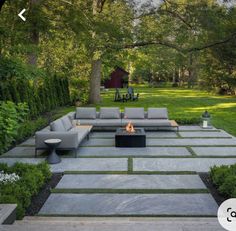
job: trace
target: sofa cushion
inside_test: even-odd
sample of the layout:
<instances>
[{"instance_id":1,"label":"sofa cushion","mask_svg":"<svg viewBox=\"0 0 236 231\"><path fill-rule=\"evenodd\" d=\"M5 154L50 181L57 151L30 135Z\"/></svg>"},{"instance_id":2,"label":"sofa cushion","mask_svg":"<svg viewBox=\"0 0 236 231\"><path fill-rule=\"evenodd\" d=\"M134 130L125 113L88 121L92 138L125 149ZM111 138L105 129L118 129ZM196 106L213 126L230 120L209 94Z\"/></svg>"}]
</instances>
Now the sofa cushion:
<instances>
[{"instance_id":1,"label":"sofa cushion","mask_svg":"<svg viewBox=\"0 0 236 231\"><path fill-rule=\"evenodd\" d=\"M107 127L111 126L111 127L113 126L118 127L116 126L121 126L121 119L97 119L96 122L97 120L96 126L101 127Z\"/></svg>"},{"instance_id":2,"label":"sofa cushion","mask_svg":"<svg viewBox=\"0 0 236 231\"><path fill-rule=\"evenodd\" d=\"M100 109L100 119L120 119L120 111L118 107L114 107L108 108L103 107L101 108Z\"/></svg>"},{"instance_id":3,"label":"sofa cushion","mask_svg":"<svg viewBox=\"0 0 236 231\"><path fill-rule=\"evenodd\" d=\"M135 128L135 126L142 127L154 127L152 128L159 127L166 127L166 128L171 126L170 121L166 119L134 119L130 120L126 119L122 119L122 126L128 125L126 124L129 122L131 122L134 126Z\"/></svg>"},{"instance_id":4,"label":"sofa cushion","mask_svg":"<svg viewBox=\"0 0 236 231\"><path fill-rule=\"evenodd\" d=\"M67 131L71 130L72 126L73 128L72 123L68 116L65 116L61 118L62 122L64 126Z\"/></svg>"},{"instance_id":5,"label":"sofa cushion","mask_svg":"<svg viewBox=\"0 0 236 231\"><path fill-rule=\"evenodd\" d=\"M124 117L126 119L144 119L144 108L125 108Z\"/></svg>"},{"instance_id":6,"label":"sofa cushion","mask_svg":"<svg viewBox=\"0 0 236 231\"><path fill-rule=\"evenodd\" d=\"M78 107L76 110L76 119L96 119L96 108L92 107L94 108L86 108Z\"/></svg>"},{"instance_id":7,"label":"sofa cushion","mask_svg":"<svg viewBox=\"0 0 236 231\"><path fill-rule=\"evenodd\" d=\"M58 131L62 132L66 131L66 130L61 119L57 119L59 120L53 121L54 122L50 123L50 127L51 131Z\"/></svg>"},{"instance_id":8,"label":"sofa cushion","mask_svg":"<svg viewBox=\"0 0 236 231\"><path fill-rule=\"evenodd\" d=\"M96 126L97 124L97 119L79 119L79 121L78 121L80 125L91 125Z\"/></svg>"},{"instance_id":9,"label":"sofa cushion","mask_svg":"<svg viewBox=\"0 0 236 231\"><path fill-rule=\"evenodd\" d=\"M168 119L168 112L166 108L148 108L148 119Z\"/></svg>"}]
</instances>

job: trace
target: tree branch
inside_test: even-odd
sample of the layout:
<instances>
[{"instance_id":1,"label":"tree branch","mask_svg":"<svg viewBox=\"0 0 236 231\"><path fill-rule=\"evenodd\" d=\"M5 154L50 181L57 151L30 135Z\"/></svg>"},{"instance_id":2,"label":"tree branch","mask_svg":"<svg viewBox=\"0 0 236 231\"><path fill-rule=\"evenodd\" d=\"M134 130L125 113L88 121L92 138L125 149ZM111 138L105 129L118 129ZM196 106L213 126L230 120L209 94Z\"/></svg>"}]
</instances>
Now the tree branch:
<instances>
[{"instance_id":1,"label":"tree branch","mask_svg":"<svg viewBox=\"0 0 236 231\"><path fill-rule=\"evenodd\" d=\"M177 51L182 53L183 51L183 49L179 47L174 44L172 44L166 41L145 41L141 42L137 42L132 44L127 44L123 46L123 49L131 49L137 47L142 47L152 45L161 45L177 50Z\"/></svg>"},{"instance_id":2,"label":"tree branch","mask_svg":"<svg viewBox=\"0 0 236 231\"><path fill-rule=\"evenodd\" d=\"M131 44L126 44L122 46L118 47L119 49L132 49L138 47L143 47L153 45L158 45L165 46L169 48L171 48L177 51L183 55L187 53L190 53L194 51L200 51L206 49L223 44L227 43L232 40L236 38L236 32L235 32L223 40L213 42L202 46L189 48L187 49L178 46L178 45L171 43L167 41L156 40L154 41L144 41L138 42ZM117 48L117 47L116 47L111 46L107 48Z\"/></svg>"},{"instance_id":3,"label":"tree branch","mask_svg":"<svg viewBox=\"0 0 236 231\"><path fill-rule=\"evenodd\" d=\"M190 52L203 50L209 48L223 44L227 43L232 40L235 39L236 39L236 32L233 33L229 36L226 38L222 40L213 42L199 47L195 47L187 49L186 52Z\"/></svg>"}]
</instances>

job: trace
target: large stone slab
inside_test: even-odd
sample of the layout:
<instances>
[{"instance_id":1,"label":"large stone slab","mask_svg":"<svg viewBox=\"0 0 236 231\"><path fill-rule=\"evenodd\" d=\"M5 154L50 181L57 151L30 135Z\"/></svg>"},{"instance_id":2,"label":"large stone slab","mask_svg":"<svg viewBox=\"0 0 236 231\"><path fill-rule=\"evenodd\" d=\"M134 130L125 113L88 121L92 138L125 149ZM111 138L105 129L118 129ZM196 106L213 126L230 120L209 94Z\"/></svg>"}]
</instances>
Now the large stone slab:
<instances>
[{"instance_id":1,"label":"large stone slab","mask_svg":"<svg viewBox=\"0 0 236 231\"><path fill-rule=\"evenodd\" d=\"M192 147L192 150L199 156L236 156L236 147Z\"/></svg>"},{"instance_id":2,"label":"large stone slab","mask_svg":"<svg viewBox=\"0 0 236 231\"><path fill-rule=\"evenodd\" d=\"M191 125L188 125L184 126L179 126L179 130L182 131L198 131L200 130L205 131L210 130L208 131L218 130L215 128L214 127L205 129L200 126L196 125L197 126Z\"/></svg>"},{"instance_id":3,"label":"large stone slab","mask_svg":"<svg viewBox=\"0 0 236 231\"><path fill-rule=\"evenodd\" d=\"M234 164L236 163L236 158L133 158L133 170L136 171L189 171L204 172L208 172L212 166L217 165L217 166Z\"/></svg>"},{"instance_id":4,"label":"large stone slab","mask_svg":"<svg viewBox=\"0 0 236 231\"><path fill-rule=\"evenodd\" d=\"M35 146L35 137L32 137L28 139L19 145L20 146Z\"/></svg>"},{"instance_id":5,"label":"large stone slab","mask_svg":"<svg viewBox=\"0 0 236 231\"><path fill-rule=\"evenodd\" d=\"M210 194L51 194L39 213L39 214L54 215L127 215L202 215L216 215L218 206Z\"/></svg>"},{"instance_id":6,"label":"large stone slab","mask_svg":"<svg viewBox=\"0 0 236 231\"><path fill-rule=\"evenodd\" d=\"M64 175L61 180L58 184L56 188L61 188L84 189L82 188L91 189L101 188L104 189L195 189L206 188L206 187L198 175L138 175L110 174L112 175L104 174L96 174L90 175L80 174L78 175Z\"/></svg>"},{"instance_id":7,"label":"large stone slab","mask_svg":"<svg viewBox=\"0 0 236 231\"><path fill-rule=\"evenodd\" d=\"M177 134L175 132L171 131L172 132L164 131L158 131L154 132L150 131L146 131L146 135L147 137L160 138L168 138L177 137ZM94 132L90 134L90 138L109 138L114 139L115 137L115 132Z\"/></svg>"},{"instance_id":8,"label":"large stone slab","mask_svg":"<svg viewBox=\"0 0 236 231\"><path fill-rule=\"evenodd\" d=\"M10 224L14 223L14 222L16 219L16 210L17 204L0 204L0 227L2 223L3 224ZM0 228L1 230L1 226Z\"/></svg>"},{"instance_id":9,"label":"large stone slab","mask_svg":"<svg viewBox=\"0 0 236 231\"><path fill-rule=\"evenodd\" d=\"M95 147L100 146L115 146L115 139L105 139L99 138L101 139L97 138L91 138L93 139L86 140L85 139L81 145L82 146L97 146Z\"/></svg>"},{"instance_id":10,"label":"large stone slab","mask_svg":"<svg viewBox=\"0 0 236 231\"><path fill-rule=\"evenodd\" d=\"M192 137L203 137L201 138L207 137L211 137L216 138L214 137L225 138L232 138L232 136L224 131L217 132L213 132L201 131L200 132L196 131L197 132L179 132L180 136L185 138Z\"/></svg>"},{"instance_id":11,"label":"large stone slab","mask_svg":"<svg viewBox=\"0 0 236 231\"><path fill-rule=\"evenodd\" d=\"M35 147L28 147L18 146L10 150L1 156L8 157L34 157L35 155ZM38 155L40 155L45 151L40 150L36 153L38 153Z\"/></svg>"},{"instance_id":12,"label":"large stone slab","mask_svg":"<svg viewBox=\"0 0 236 231\"><path fill-rule=\"evenodd\" d=\"M53 165L50 166L52 172L76 171L127 171L127 158L64 158L59 164ZM17 162L35 164L45 161L45 158L0 158L0 163L7 163L8 165L12 165Z\"/></svg>"},{"instance_id":13,"label":"large stone slab","mask_svg":"<svg viewBox=\"0 0 236 231\"><path fill-rule=\"evenodd\" d=\"M136 148L126 148L106 147L80 147L78 151L78 156L129 156L182 156L191 155L186 148L182 147L156 147Z\"/></svg>"},{"instance_id":14,"label":"large stone slab","mask_svg":"<svg viewBox=\"0 0 236 231\"><path fill-rule=\"evenodd\" d=\"M56 172L71 171L127 171L127 162L128 162L127 158L76 158L70 159L72 158L68 159L63 159L61 163L55 165L51 165L51 167L52 171Z\"/></svg>"},{"instance_id":15,"label":"large stone slab","mask_svg":"<svg viewBox=\"0 0 236 231\"><path fill-rule=\"evenodd\" d=\"M147 141L147 145L150 146L209 146L220 145L224 146L225 145L233 146L235 145L236 147L236 140L235 138L229 139L225 139L215 138L217 139L212 138L206 139L202 138L195 138L191 139L189 138L186 138L182 139L148 139Z\"/></svg>"},{"instance_id":16,"label":"large stone slab","mask_svg":"<svg viewBox=\"0 0 236 231\"><path fill-rule=\"evenodd\" d=\"M16 158L0 157L0 163L5 163L9 165L10 166L11 166L16 163L19 162L21 163L36 164L40 163L46 159L44 158Z\"/></svg>"},{"instance_id":17,"label":"large stone slab","mask_svg":"<svg viewBox=\"0 0 236 231\"><path fill-rule=\"evenodd\" d=\"M207 139L201 138L196 138L190 139L192 138L174 139L175 138L169 139L157 139L147 138L146 142L147 146L202 146L227 145L231 146L235 145L236 147L236 138L229 139L211 138ZM93 139L88 140L90 141L85 141L82 146L92 146L98 147L107 146L115 146L115 140L113 139L100 139L97 138Z\"/></svg>"}]
</instances>

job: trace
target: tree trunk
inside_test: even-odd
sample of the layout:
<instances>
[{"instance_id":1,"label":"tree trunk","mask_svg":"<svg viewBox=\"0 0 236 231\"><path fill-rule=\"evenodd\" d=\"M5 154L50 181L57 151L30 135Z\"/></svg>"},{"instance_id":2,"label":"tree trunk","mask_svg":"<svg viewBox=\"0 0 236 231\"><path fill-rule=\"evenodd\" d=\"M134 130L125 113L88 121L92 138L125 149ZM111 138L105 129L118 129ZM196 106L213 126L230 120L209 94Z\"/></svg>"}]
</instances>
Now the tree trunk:
<instances>
[{"instance_id":1,"label":"tree trunk","mask_svg":"<svg viewBox=\"0 0 236 231\"><path fill-rule=\"evenodd\" d=\"M101 75L101 73L102 63L100 57L99 59L93 59L92 62L92 67L90 79L90 86L89 99L89 103L91 104L95 104L100 102L101 101L100 94Z\"/></svg>"},{"instance_id":2,"label":"tree trunk","mask_svg":"<svg viewBox=\"0 0 236 231\"><path fill-rule=\"evenodd\" d=\"M188 88L193 88L195 84L197 78L196 73L196 64L195 62L193 53L190 53L189 60L189 66L188 70L189 74L188 83Z\"/></svg>"},{"instance_id":3,"label":"tree trunk","mask_svg":"<svg viewBox=\"0 0 236 231\"><path fill-rule=\"evenodd\" d=\"M1 11L3 6L6 1L7 0L0 0L0 13Z\"/></svg>"},{"instance_id":4,"label":"tree trunk","mask_svg":"<svg viewBox=\"0 0 236 231\"><path fill-rule=\"evenodd\" d=\"M33 48L31 52L29 53L28 54L28 64L36 66L37 64L37 56L36 49L34 49L38 46L39 42L39 32L37 22L37 21L34 16L33 19L34 20L30 22L31 24L30 32L29 37L29 41ZM30 0L30 11L31 15L33 15L35 14L35 10L38 5L40 0Z\"/></svg>"},{"instance_id":5,"label":"tree trunk","mask_svg":"<svg viewBox=\"0 0 236 231\"><path fill-rule=\"evenodd\" d=\"M96 33L94 30L92 33L93 44L95 46L92 48L92 52L91 52L93 57L92 62L91 68L90 83L89 102L91 104L95 104L100 102L101 100L100 93L101 77L102 69L101 52L95 48L96 44ZM97 14L102 12L102 9L101 0L93 0L92 9L93 11L93 15L95 18Z\"/></svg>"}]
</instances>

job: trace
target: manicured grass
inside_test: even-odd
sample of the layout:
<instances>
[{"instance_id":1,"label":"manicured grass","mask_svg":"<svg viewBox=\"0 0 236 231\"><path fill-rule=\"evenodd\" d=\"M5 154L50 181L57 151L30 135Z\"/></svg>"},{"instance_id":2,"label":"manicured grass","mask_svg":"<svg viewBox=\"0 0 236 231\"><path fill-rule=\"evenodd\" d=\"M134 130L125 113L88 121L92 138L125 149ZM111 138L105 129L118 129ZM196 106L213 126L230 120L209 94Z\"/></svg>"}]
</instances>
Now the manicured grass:
<instances>
[{"instance_id":1,"label":"manicured grass","mask_svg":"<svg viewBox=\"0 0 236 231\"><path fill-rule=\"evenodd\" d=\"M143 86L134 86L135 92L139 93L140 97L138 101L132 102L114 102L114 90L112 89L107 92L102 92L102 102L96 106L97 108L102 107L120 107L122 110L126 107L143 107L146 109L149 107L167 107L168 109L170 118L178 121L182 123L188 123L193 121L198 121L202 113L206 110L208 110L212 116L212 121L214 126L218 128L223 129L232 134L236 136L236 128L235 124L236 114L236 97L228 96L222 96L213 94L198 90L193 89L173 88L151 88ZM125 94L127 89L120 89L121 94Z\"/></svg>"}]
</instances>

